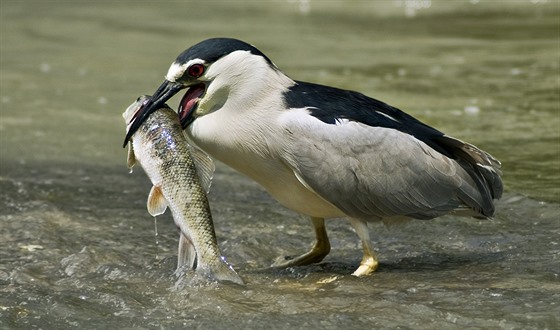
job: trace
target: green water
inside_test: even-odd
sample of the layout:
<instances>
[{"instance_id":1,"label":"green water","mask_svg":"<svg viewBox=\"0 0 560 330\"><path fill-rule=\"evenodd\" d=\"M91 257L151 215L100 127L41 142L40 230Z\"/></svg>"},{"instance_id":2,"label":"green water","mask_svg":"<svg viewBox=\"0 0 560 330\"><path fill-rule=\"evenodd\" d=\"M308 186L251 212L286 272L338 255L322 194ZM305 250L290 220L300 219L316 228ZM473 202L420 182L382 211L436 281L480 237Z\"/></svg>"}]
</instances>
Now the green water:
<instances>
[{"instance_id":1,"label":"green water","mask_svg":"<svg viewBox=\"0 0 560 330\"><path fill-rule=\"evenodd\" d=\"M187 1L1 1L0 11L0 236L5 243L0 251L0 328L170 328L193 327L216 328L356 327L419 328L557 328L560 321L559 245L560 191L560 10L558 1ZM311 231L306 221L275 203L258 186L219 164L210 198L222 250L248 284L243 288L215 285L190 287L184 283L174 290L172 273L178 235L168 215L158 218L159 244L155 243L153 221L144 208L150 185L141 170L128 175L121 112L141 94L153 94L176 55L197 41L216 36L236 37L252 43L270 57L279 68L295 79L357 90L402 109L446 133L479 146L502 161L506 193L492 222L449 217L395 229L372 225L372 236L381 259L380 272L362 280L349 276L361 258L358 239L345 222L337 220L327 223L334 250L321 265L280 271L263 270L278 256L303 252L311 242ZM428 8L412 9L412 4L423 4ZM176 108L177 98L168 103Z\"/></svg>"}]
</instances>

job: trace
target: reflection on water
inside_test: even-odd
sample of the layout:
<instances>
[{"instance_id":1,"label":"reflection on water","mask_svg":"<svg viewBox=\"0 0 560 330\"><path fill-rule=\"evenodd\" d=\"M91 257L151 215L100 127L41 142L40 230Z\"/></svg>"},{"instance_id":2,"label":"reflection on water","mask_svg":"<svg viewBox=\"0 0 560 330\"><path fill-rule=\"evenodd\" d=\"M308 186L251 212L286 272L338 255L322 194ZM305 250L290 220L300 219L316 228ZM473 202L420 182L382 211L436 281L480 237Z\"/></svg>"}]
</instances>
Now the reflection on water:
<instances>
[{"instance_id":1,"label":"reflection on water","mask_svg":"<svg viewBox=\"0 0 560 330\"><path fill-rule=\"evenodd\" d=\"M0 5L0 112L0 236L4 244L0 252L0 328L263 328L337 328L351 326L357 328L557 328L560 322L559 255L560 147L558 31L559 4L545 1L492 2L488 1L420 1L332 2L291 1L262 4L248 2L174 3L85 2L76 3L3 1ZM125 151L120 148L124 134L120 113L140 94L154 92L173 58L187 46L209 36L235 36L256 44L293 78L359 90L400 107L449 134L481 146L503 161L507 191L492 222L450 217L398 227L370 226L381 261L379 272L367 278L350 277L362 257L358 238L344 220L331 220L327 224L334 248L322 264L279 271L266 268L279 256L300 254L311 245L312 233L306 220L274 203L257 185L219 165L210 198L222 251L248 285L209 284L189 274L178 279L173 276L178 234L168 214L158 218L158 245L154 236L154 222L144 208L150 184L141 170L128 175Z\"/></svg>"}]
</instances>

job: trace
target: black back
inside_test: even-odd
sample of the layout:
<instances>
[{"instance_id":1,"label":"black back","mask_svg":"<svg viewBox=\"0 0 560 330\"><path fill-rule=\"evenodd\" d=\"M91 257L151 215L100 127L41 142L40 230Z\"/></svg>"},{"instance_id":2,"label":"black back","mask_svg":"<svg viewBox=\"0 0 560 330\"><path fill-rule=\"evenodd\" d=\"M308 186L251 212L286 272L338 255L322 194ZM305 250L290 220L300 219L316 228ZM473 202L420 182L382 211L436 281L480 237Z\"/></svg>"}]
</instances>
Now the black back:
<instances>
[{"instance_id":1,"label":"black back","mask_svg":"<svg viewBox=\"0 0 560 330\"><path fill-rule=\"evenodd\" d=\"M308 107L311 115L328 124L336 124L337 119L345 119L362 123L371 126L395 129L413 136L425 143L435 150L451 158L455 158L451 152L437 142L445 134L423 123L404 112L383 102L354 91L344 90L327 86L298 81L285 95L287 106L291 108L299 108ZM390 119L382 114L395 118L395 120Z\"/></svg>"}]
</instances>

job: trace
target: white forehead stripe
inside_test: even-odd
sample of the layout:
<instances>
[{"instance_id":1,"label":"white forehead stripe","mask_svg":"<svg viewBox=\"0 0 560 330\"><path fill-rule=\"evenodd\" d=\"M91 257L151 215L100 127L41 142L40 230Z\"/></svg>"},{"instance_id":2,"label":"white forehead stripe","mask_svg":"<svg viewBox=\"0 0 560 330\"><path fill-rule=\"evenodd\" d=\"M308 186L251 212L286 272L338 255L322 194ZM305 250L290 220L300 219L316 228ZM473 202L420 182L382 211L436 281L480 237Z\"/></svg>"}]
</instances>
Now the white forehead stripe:
<instances>
[{"instance_id":1,"label":"white forehead stripe","mask_svg":"<svg viewBox=\"0 0 560 330\"><path fill-rule=\"evenodd\" d=\"M203 60L199 59L194 59L184 63L173 62L169 69L167 74L166 75L165 79L171 82L175 82L182 77L183 77L187 68L196 63L204 64L205 62Z\"/></svg>"},{"instance_id":2,"label":"white forehead stripe","mask_svg":"<svg viewBox=\"0 0 560 330\"><path fill-rule=\"evenodd\" d=\"M187 68L185 64L174 62L170 67L167 74L165 78L169 81L172 82L176 82L178 78L182 77L186 69Z\"/></svg>"}]
</instances>

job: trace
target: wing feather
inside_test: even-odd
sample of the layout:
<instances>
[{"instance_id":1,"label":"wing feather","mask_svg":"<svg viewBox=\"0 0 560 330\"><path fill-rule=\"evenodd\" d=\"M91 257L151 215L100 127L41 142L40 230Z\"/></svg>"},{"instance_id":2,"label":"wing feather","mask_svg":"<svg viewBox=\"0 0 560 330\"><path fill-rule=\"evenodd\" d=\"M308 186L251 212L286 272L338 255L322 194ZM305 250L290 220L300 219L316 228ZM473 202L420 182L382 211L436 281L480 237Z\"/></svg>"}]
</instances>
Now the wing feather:
<instances>
[{"instance_id":1,"label":"wing feather","mask_svg":"<svg viewBox=\"0 0 560 330\"><path fill-rule=\"evenodd\" d=\"M312 190L350 216L365 219L376 219L399 216L404 216L422 219L429 219L448 213L465 205L464 199L470 199L469 205L479 203L482 197L474 181L458 162L434 150L426 144L412 136L394 129L382 127L374 127L351 121L329 124L305 114L303 110L294 111L282 118L286 134L283 138L283 154L287 155L285 160L295 173L299 180Z\"/></svg>"}]
</instances>

